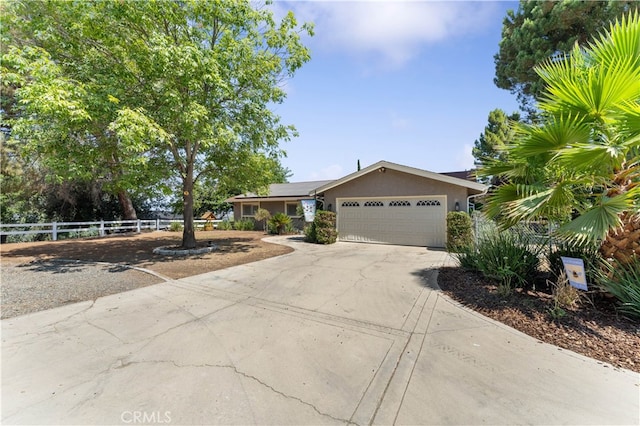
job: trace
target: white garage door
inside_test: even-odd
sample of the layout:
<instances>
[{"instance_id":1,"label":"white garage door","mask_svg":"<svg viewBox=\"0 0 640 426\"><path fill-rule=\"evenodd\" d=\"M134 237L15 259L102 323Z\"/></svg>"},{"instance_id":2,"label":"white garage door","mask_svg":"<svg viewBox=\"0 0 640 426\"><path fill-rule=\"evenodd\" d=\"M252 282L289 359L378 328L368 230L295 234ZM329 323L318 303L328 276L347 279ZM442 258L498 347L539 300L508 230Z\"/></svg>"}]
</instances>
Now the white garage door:
<instances>
[{"instance_id":1,"label":"white garage door","mask_svg":"<svg viewBox=\"0 0 640 426\"><path fill-rule=\"evenodd\" d=\"M370 242L402 245L440 247L444 247L446 240L446 196L421 196L419 197L386 197L364 198L340 198L336 199L337 209L337 224L339 239L343 241Z\"/></svg>"}]
</instances>

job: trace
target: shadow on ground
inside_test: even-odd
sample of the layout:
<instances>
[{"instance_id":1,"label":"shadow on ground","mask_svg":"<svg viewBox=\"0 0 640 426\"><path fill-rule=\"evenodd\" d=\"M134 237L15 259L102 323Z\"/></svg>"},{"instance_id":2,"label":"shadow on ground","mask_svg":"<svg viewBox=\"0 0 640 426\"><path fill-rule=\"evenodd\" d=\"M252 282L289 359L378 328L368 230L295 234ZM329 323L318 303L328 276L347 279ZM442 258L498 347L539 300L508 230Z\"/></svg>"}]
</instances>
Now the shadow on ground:
<instances>
[{"instance_id":1,"label":"shadow on ground","mask_svg":"<svg viewBox=\"0 0 640 426\"><path fill-rule=\"evenodd\" d=\"M291 248L262 241L265 236L263 232L239 231L196 232L197 243L204 246L214 244L219 248L211 252L197 255L162 255L153 253L153 249L160 247L175 247L181 245L182 233L155 232L122 236L112 236L98 239L68 240L53 242L47 242L4 244L0 246L3 264L30 264L36 261L41 261L39 265L29 267L40 268L40 272L47 272L61 274L75 271L73 263L52 264L41 262L55 260L94 262L101 262L145 268L175 279L247 263L290 252Z\"/></svg>"}]
</instances>

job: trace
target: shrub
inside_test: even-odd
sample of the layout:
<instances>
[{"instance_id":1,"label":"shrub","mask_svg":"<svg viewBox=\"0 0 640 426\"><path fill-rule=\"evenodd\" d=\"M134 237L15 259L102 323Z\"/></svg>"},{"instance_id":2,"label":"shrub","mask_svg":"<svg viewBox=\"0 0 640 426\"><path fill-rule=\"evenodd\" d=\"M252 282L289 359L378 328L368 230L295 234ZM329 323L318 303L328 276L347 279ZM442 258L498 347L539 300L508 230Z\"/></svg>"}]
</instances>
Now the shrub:
<instances>
[{"instance_id":1,"label":"shrub","mask_svg":"<svg viewBox=\"0 0 640 426\"><path fill-rule=\"evenodd\" d=\"M598 247L593 245L567 242L561 242L552 248L547 256L550 270L557 277L564 272L564 266L561 257L581 258L584 262L586 276L588 283L596 283L599 266L602 260Z\"/></svg>"},{"instance_id":2,"label":"shrub","mask_svg":"<svg viewBox=\"0 0 640 426\"><path fill-rule=\"evenodd\" d=\"M462 250L456 256L461 265L473 270L481 272L485 277L496 280L506 293L507 289L526 286L528 279L537 276L539 261L538 256L542 249L542 245L533 243L526 237L507 231L497 231L489 234L477 242L475 248L469 247Z\"/></svg>"},{"instance_id":3,"label":"shrub","mask_svg":"<svg viewBox=\"0 0 640 426\"><path fill-rule=\"evenodd\" d=\"M237 221L236 220L233 224L235 230L246 231L251 231L255 230L255 224L254 220L247 218L248 219L244 219Z\"/></svg>"},{"instance_id":4,"label":"shrub","mask_svg":"<svg viewBox=\"0 0 640 426\"><path fill-rule=\"evenodd\" d=\"M598 284L605 290L612 294L618 299L619 303L618 309L622 312L628 315L636 318L640 318L640 258L636 258L625 265L616 264L615 267L606 262L602 262L603 268L605 272L600 271L598 274Z\"/></svg>"},{"instance_id":5,"label":"shrub","mask_svg":"<svg viewBox=\"0 0 640 426\"><path fill-rule=\"evenodd\" d=\"M183 224L179 222L171 222L168 229L172 232L181 232L183 229Z\"/></svg>"},{"instance_id":6,"label":"shrub","mask_svg":"<svg viewBox=\"0 0 640 426\"><path fill-rule=\"evenodd\" d=\"M254 217L256 221L263 221L263 228L264 232L267 232L268 221L271 219L271 215L269 211L268 210L263 208L259 208L256 212Z\"/></svg>"},{"instance_id":7,"label":"shrub","mask_svg":"<svg viewBox=\"0 0 640 426\"><path fill-rule=\"evenodd\" d=\"M470 247L473 243L472 223L471 218L466 212L456 211L452 211L447 214L447 241L446 245L449 252L458 252L466 247Z\"/></svg>"},{"instance_id":8,"label":"shrub","mask_svg":"<svg viewBox=\"0 0 640 426\"><path fill-rule=\"evenodd\" d=\"M218 223L218 225L217 229L220 230L230 230L234 229L233 223L228 220L223 220L223 221Z\"/></svg>"},{"instance_id":9,"label":"shrub","mask_svg":"<svg viewBox=\"0 0 640 426\"><path fill-rule=\"evenodd\" d=\"M273 215L269 221L269 231L272 233L280 235L280 234L284 233L285 229L287 225L291 225L292 221L291 217L282 212L278 212Z\"/></svg>"},{"instance_id":10,"label":"shrub","mask_svg":"<svg viewBox=\"0 0 640 426\"><path fill-rule=\"evenodd\" d=\"M495 279L512 288L526 286L528 279L537 275L539 262L538 256L542 247L531 243L527 238L507 231L503 231L483 240L479 247L480 256L478 263L482 273L487 277Z\"/></svg>"},{"instance_id":11,"label":"shrub","mask_svg":"<svg viewBox=\"0 0 640 426\"><path fill-rule=\"evenodd\" d=\"M475 271L479 271L479 267L477 263L478 259L478 254L475 247L472 245L467 246L463 246L458 248L457 252L454 252L453 255L458 261L462 268Z\"/></svg>"},{"instance_id":12,"label":"shrub","mask_svg":"<svg viewBox=\"0 0 640 426\"><path fill-rule=\"evenodd\" d=\"M556 282L552 284L552 298L556 307L572 309L578 305L580 301L580 290L579 290L571 285L565 273L561 272L557 278Z\"/></svg>"},{"instance_id":13,"label":"shrub","mask_svg":"<svg viewBox=\"0 0 640 426\"><path fill-rule=\"evenodd\" d=\"M316 214L315 218L312 224L305 228L306 241L321 244L331 244L336 242L338 233L335 227L336 225L336 215L334 212L318 210Z\"/></svg>"},{"instance_id":14,"label":"shrub","mask_svg":"<svg viewBox=\"0 0 640 426\"><path fill-rule=\"evenodd\" d=\"M316 227L315 223L312 223L304 227L305 241L313 243L317 243L317 236Z\"/></svg>"},{"instance_id":15,"label":"shrub","mask_svg":"<svg viewBox=\"0 0 640 426\"><path fill-rule=\"evenodd\" d=\"M291 234L298 233L298 231L295 227L292 221L291 223L286 224L284 228L284 233L287 234Z\"/></svg>"}]
</instances>

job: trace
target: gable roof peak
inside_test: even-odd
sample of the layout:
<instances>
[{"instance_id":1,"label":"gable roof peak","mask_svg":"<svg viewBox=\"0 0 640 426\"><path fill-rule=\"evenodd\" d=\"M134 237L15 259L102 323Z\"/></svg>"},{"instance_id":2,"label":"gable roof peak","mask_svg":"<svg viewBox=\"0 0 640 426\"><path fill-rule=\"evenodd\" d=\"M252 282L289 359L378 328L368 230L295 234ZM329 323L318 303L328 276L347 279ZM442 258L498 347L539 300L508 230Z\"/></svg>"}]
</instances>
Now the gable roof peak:
<instances>
[{"instance_id":1,"label":"gable roof peak","mask_svg":"<svg viewBox=\"0 0 640 426\"><path fill-rule=\"evenodd\" d=\"M380 160L374 164L317 188L309 194L319 193L338 186L372 172L377 171L383 172L387 169L418 176L468 188L479 191L484 191L488 188L486 185L468 180L450 176L413 167L402 165L384 160Z\"/></svg>"}]
</instances>

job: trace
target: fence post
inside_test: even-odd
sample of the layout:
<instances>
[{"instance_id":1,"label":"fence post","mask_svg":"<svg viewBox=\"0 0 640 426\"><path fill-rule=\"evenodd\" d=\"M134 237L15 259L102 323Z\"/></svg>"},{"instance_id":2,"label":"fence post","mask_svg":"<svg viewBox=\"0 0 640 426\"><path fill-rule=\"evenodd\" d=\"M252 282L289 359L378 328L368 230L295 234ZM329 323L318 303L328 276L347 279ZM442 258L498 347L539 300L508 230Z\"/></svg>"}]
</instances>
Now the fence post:
<instances>
[{"instance_id":1,"label":"fence post","mask_svg":"<svg viewBox=\"0 0 640 426\"><path fill-rule=\"evenodd\" d=\"M57 241L57 224L58 223L54 222L52 224L52 239L53 241Z\"/></svg>"},{"instance_id":2,"label":"fence post","mask_svg":"<svg viewBox=\"0 0 640 426\"><path fill-rule=\"evenodd\" d=\"M141 220L139 219L137 219L136 227L136 231L137 233L141 233Z\"/></svg>"},{"instance_id":3,"label":"fence post","mask_svg":"<svg viewBox=\"0 0 640 426\"><path fill-rule=\"evenodd\" d=\"M100 237L104 237L105 235L104 221L102 218L100 222L99 235Z\"/></svg>"},{"instance_id":4,"label":"fence post","mask_svg":"<svg viewBox=\"0 0 640 426\"><path fill-rule=\"evenodd\" d=\"M160 219L158 218L156 218L156 225L155 230L158 231L160 230Z\"/></svg>"}]
</instances>

